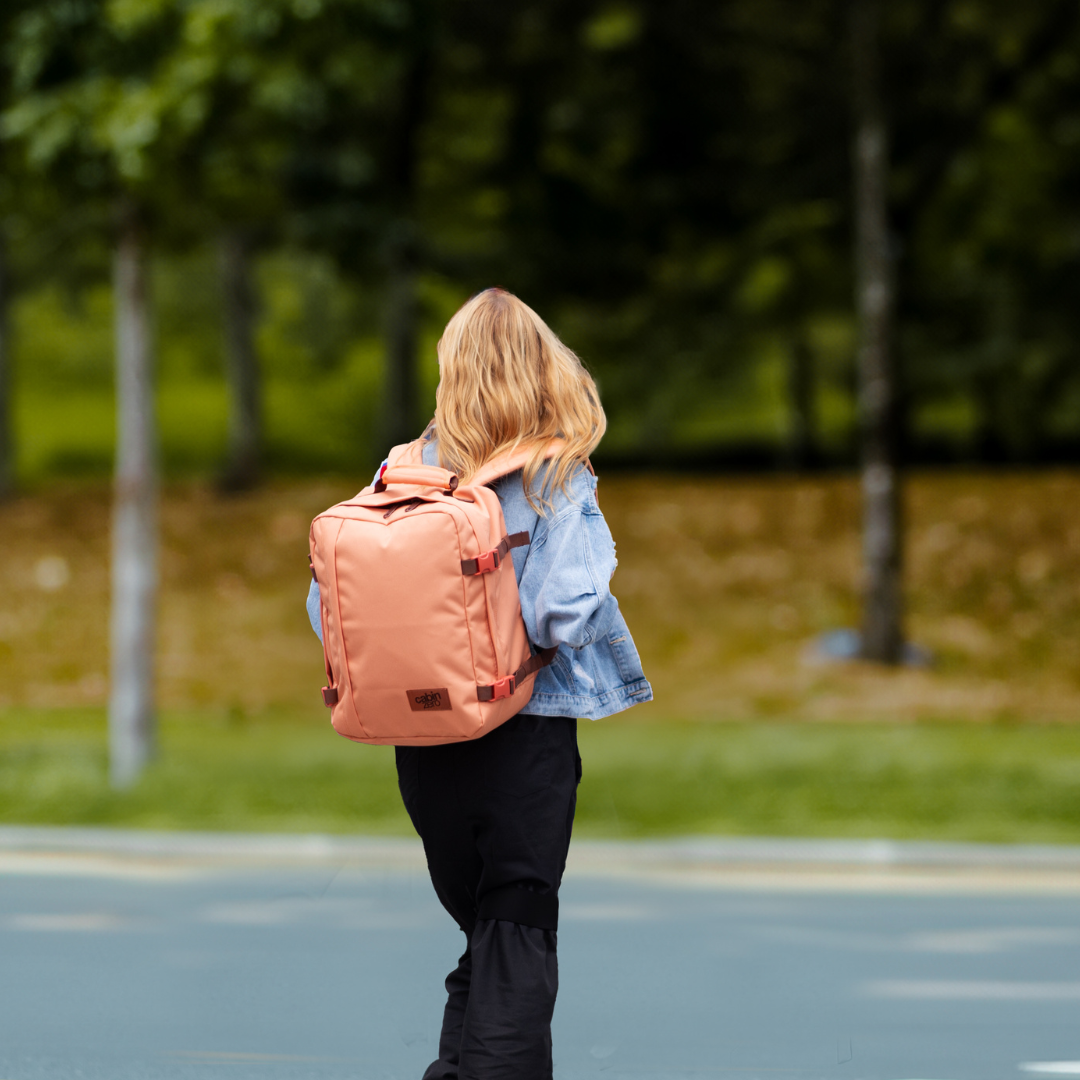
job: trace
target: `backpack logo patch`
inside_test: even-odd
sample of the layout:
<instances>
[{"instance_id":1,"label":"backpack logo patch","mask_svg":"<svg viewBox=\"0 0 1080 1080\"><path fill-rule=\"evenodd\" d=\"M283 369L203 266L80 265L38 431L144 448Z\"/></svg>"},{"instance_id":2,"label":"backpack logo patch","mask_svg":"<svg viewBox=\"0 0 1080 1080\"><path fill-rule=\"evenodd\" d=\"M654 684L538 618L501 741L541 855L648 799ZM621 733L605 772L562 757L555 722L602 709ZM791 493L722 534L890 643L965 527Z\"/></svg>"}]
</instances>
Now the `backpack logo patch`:
<instances>
[{"instance_id":1,"label":"backpack logo patch","mask_svg":"<svg viewBox=\"0 0 1080 1080\"><path fill-rule=\"evenodd\" d=\"M406 691L410 707L414 711L452 711L448 688L434 688L432 689L419 689Z\"/></svg>"}]
</instances>

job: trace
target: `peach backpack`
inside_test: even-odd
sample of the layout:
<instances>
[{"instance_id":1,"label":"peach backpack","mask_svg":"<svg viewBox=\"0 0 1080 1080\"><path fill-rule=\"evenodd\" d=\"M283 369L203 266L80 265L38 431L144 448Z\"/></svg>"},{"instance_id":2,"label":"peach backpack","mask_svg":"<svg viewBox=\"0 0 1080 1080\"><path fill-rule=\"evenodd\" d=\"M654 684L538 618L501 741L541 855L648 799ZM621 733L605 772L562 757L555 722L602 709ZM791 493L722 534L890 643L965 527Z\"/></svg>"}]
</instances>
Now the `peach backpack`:
<instances>
[{"instance_id":1,"label":"peach backpack","mask_svg":"<svg viewBox=\"0 0 1080 1080\"><path fill-rule=\"evenodd\" d=\"M320 588L324 655L328 684L322 691L335 731L350 739L371 744L434 745L473 739L486 734L522 710L531 696L535 673L554 659L556 648L532 653L523 621L510 549L530 543L527 531L507 537L500 501L488 483L525 465L532 447L492 459L463 487L449 471L420 463L420 441L394 448L378 483L315 517L310 530L311 569ZM548 447L546 457L557 451L557 440Z\"/></svg>"}]
</instances>

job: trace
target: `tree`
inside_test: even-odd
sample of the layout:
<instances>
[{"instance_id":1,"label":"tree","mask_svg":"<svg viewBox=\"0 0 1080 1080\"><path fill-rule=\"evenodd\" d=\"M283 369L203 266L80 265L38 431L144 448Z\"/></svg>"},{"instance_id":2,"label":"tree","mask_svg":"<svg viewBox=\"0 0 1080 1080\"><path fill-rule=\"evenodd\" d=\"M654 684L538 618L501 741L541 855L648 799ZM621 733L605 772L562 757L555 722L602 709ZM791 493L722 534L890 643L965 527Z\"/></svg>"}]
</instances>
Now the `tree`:
<instances>
[{"instance_id":1,"label":"tree","mask_svg":"<svg viewBox=\"0 0 1080 1080\"><path fill-rule=\"evenodd\" d=\"M228 490L241 490L252 486L259 477L262 439L262 416L258 361L255 350L254 331L257 314L257 304L252 276L252 257L250 236L243 228L224 228L219 235L219 251L224 319L226 368L229 402L228 457L222 479L223 486Z\"/></svg>"},{"instance_id":2,"label":"tree","mask_svg":"<svg viewBox=\"0 0 1080 1080\"><path fill-rule=\"evenodd\" d=\"M596 368L619 436L647 454L676 445L684 429L752 379L757 362L778 340L806 342L808 320L820 308L847 306L847 252L842 252L847 155L835 78L821 76L835 38L832 0L813 0L803 5L730 1L706 5L690 0L618 4L537 0L525 5L455 5L451 29L463 45L441 55L435 110L447 117L483 116L467 145L494 148L471 171L473 203L492 208L488 222L471 220L475 235L498 234L461 274L474 285L499 280L541 306ZM457 140L432 141L431 153L442 180ZM448 188L440 186L437 203L446 206Z\"/></svg>"},{"instance_id":3,"label":"tree","mask_svg":"<svg viewBox=\"0 0 1080 1080\"><path fill-rule=\"evenodd\" d=\"M805 332L797 334L789 343L787 361L787 393L790 411L790 418L785 457L788 467L798 470L806 469L813 461L815 455L813 393L814 376L812 351Z\"/></svg>"},{"instance_id":4,"label":"tree","mask_svg":"<svg viewBox=\"0 0 1080 1080\"><path fill-rule=\"evenodd\" d=\"M117 444L113 509L110 722L110 769L113 786L127 787L136 779L155 750L154 681L155 614L157 587L157 464L145 233L139 206L131 196L122 196L118 203L114 277L116 333Z\"/></svg>"},{"instance_id":5,"label":"tree","mask_svg":"<svg viewBox=\"0 0 1080 1080\"><path fill-rule=\"evenodd\" d=\"M154 669L157 574L157 454L153 415L149 297L147 275L149 206L153 198L169 198L170 158L181 148L193 122L182 93L154 94L150 75L168 49L175 27L173 11L117 5L48 3L31 7L14 20L13 35L18 58L13 77L16 99L2 117L5 136L23 148L27 170L46 178L73 201L96 201L113 208L113 262L117 407L117 445L113 512L110 727L110 776L115 787L131 785L155 750Z\"/></svg>"},{"instance_id":6,"label":"tree","mask_svg":"<svg viewBox=\"0 0 1080 1080\"><path fill-rule=\"evenodd\" d=\"M414 436L421 419L417 405L418 280L428 251L416 206L423 136L430 112L430 78L437 6L432 0L324 0L309 3L275 0L255 6L244 0L187 0L174 55L158 81L170 80L172 71L199 71L198 97L206 120L181 167L199 202L221 236L232 409L229 480L240 485L253 478L258 440L258 387L252 335L255 310L250 265L255 244L284 239L331 255L355 281L382 291L386 360L381 436L397 442Z\"/></svg>"},{"instance_id":7,"label":"tree","mask_svg":"<svg viewBox=\"0 0 1080 1080\"><path fill-rule=\"evenodd\" d=\"M10 286L8 266L6 237L0 225L0 502L9 497L14 489L14 449L11 426L11 353L9 323Z\"/></svg>"},{"instance_id":8,"label":"tree","mask_svg":"<svg viewBox=\"0 0 1080 1080\"><path fill-rule=\"evenodd\" d=\"M856 308L858 323L858 397L861 438L863 516L863 610L860 647L863 658L888 663L899 663L903 649L901 560L900 475L896 438L896 381L894 353L891 344L893 292L887 204L888 174L887 132L880 91L880 0L852 0L851 15L852 86L854 131Z\"/></svg>"},{"instance_id":9,"label":"tree","mask_svg":"<svg viewBox=\"0 0 1080 1080\"><path fill-rule=\"evenodd\" d=\"M1080 9L1065 0L1018 7L1001 0L982 0L977 4L907 4L891 27L894 148L892 220L905 245L898 266L897 342L903 353L905 393L913 409L933 401L965 399L975 423L963 450L981 460L1036 460L1071 428L1076 441L1080 374L1075 345L1080 329L1074 298L1080 269L1075 247L1064 239L1073 233L1078 213L1074 142L1067 136L1079 87L1074 61L1080 29Z\"/></svg>"},{"instance_id":10,"label":"tree","mask_svg":"<svg viewBox=\"0 0 1080 1080\"><path fill-rule=\"evenodd\" d=\"M12 404L12 354L9 317L12 295L12 281L9 262L8 227L7 217L16 194L11 169L6 169L0 181L0 502L10 497L14 489L15 473ZM0 88L0 101L7 102L10 92L10 57L1 56L3 82ZM0 18L0 35L5 35L18 8L11 7ZM7 165L7 161L0 157L0 164Z\"/></svg>"}]
</instances>

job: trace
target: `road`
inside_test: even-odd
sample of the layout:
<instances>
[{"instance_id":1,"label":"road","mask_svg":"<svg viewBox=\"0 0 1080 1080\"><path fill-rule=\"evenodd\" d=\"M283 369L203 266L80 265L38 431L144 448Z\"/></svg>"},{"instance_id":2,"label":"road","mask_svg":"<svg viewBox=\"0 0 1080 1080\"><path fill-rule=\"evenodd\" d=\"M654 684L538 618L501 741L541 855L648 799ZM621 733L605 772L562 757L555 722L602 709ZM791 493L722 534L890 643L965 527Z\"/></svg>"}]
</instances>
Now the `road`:
<instances>
[{"instance_id":1,"label":"road","mask_svg":"<svg viewBox=\"0 0 1080 1080\"><path fill-rule=\"evenodd\" d=\"M564 883L560 938L561 987L554 1029L556 1078L859 1078L863 1080L988 1080L1080 1074L1080 889L1076 873L1051 880L987 872L962 881L943 873L879 874L815 865L675 867L620 865L608 849L582 847ZM463 940L437 904L414 848L401 845L367 858L198 858L189 854L6 852L0 837L0 1080L195 1080L387 1080L419 1077L435 1053L443 976L453 965Z\"/></svg>"}]
</instances>

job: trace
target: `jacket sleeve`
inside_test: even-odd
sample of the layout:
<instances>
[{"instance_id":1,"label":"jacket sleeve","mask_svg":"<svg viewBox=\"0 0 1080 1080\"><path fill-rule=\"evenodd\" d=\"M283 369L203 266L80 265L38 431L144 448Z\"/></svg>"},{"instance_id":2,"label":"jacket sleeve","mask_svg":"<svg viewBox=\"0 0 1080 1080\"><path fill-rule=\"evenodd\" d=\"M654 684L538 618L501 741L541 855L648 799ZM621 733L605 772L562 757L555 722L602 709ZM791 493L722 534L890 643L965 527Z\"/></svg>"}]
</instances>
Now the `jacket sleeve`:
<instances>
[{"instance_id":1,"label":"jacket sleeve","mask_svg":"<svg viewBox=\"0 0 1080 1080\"><path fill-rule=\"evenodd\" d=\"M307 612L311 626L322 643L321 613L320 608L321 597L318 582L311 580L306 605Z\"/></svg>"},{"instance_id":2,"label":"jacket sleeve","mask_svg":"<svg viewBox=\"0 0 1080 1080\"><path fill-rule=\"evenodd\" d=\"M531 641L541 649L564 644L576 650L586 647L609 630L618 610L617 602L610 592L609 583L616 565L614 543L606 523L596 504L590 488L587 503L566 507L547 523L543 519L528 553L519 588L523 614Z\"/></svg>"}]
</instances>

